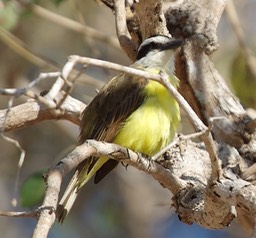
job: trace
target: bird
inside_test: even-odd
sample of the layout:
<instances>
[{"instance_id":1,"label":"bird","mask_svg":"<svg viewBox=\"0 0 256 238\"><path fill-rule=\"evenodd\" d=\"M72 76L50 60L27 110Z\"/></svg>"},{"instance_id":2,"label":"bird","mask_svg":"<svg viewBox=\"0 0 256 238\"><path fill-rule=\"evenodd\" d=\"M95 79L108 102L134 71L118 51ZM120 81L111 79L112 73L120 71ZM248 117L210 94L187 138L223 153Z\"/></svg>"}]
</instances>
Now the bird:
<instances>
[{"instance_id":1,"label":"bird","mask_svg":"<svg viewBox=\"0 0 256 238\"><path fill-rule=\"evenodd\" d=\"M143 77L125 73L121 73L104 85L88 105L82 113L82 117L80 127L79 144L83 144L86 140L91 139L114 143L149 156L153 156L172 141L179 126L180 122L180 111L179 106L175 99L163 85L155 81ZM179 80L175 75L175 50L182 45L182 40L174 39L165 35L157 35L145 39L139 47L137 51L137 56L135 62L129 67L156 74L163 72L169 75L169 79L172 85L177 88L179 84ZM99 158L92 157L85 160L78 165L70 182L64 194L57 207L57 214L58 220L62 223L72 207L81 188L94 176L94 183L97 184L118 164L118 161L104 156Z\"/></svg>"}]
</instances>

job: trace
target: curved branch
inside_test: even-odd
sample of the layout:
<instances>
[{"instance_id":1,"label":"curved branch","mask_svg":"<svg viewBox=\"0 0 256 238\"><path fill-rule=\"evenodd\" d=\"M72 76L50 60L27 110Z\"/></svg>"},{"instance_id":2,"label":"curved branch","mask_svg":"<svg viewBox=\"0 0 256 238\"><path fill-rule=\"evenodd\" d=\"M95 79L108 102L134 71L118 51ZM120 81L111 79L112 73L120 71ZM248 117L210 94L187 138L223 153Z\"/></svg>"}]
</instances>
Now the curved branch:
<instances>
[{"instance_id":1,"label":"curved branch","mask_svg":"<svg viewBox=\"0 0 256 238\"><path fill-rule=\"evenodd\" d=\"M92 156L100 157L105 156L131 165L151 175L163 186L172 192L174 195L173 199L174 205L183 222L189 223L196 222L206 227L218 229L223 228L229 224L234 219L234 213L231 205L238 205L227 200L222 201L221 187L229 182L231 178L221 180L220 187L216 186L214 191L218 191L218 193L214 193L211 187L206 186L210 175L210 166L210 160L207 153L203 147L190 141L180 141L169 150L165 158L161 158L157 161L152 160L121 146L104 142L89 140L83 144L78 146L47 173L47 189L42 208L47 207L52 207L52 211L56 209L62 178L84 160ZM41 234L40 238L46 237L49 230L55 219L56 215L45 210L42 210L34 234ZM243 196L242 191L237 190L229 192L235 202L235 196ZM44 236L39 232L44 224ZM220 151L228 152L228 148L224 149L220 147ZM181 148L186 146L186 150L181 153ZM207 192L208 198L207 203L204 199ZM253 204L249 205L250 209ZM246 199L250 199L247 195ZM249 184L245 181L244 184ZM35 235L33 237L40 237Z\"/></svg>"},{"instance_id":2,"label":"curved branch","mask_svg":"<svg viewBox=\"0 0 256 238\"><path fill-rule=\"evenodd\" d=\"M185 43L176 60L176 73L181 82L179 90L206 125L211 123L211 118L218 117L224 118L215 122L212 130L214 138L218 142L233 146L229 151L234 150L237 156L241 157L239 162L231 167L239 166L238 172L236 169L236 176L240 176L250 165L254 164L256 152L255 141L256 136L255 127L255 123L243 108L238 99L232 94L225 81L216 69L209 55L213 53L218 47L216 33L216 29L225 6L226 1L218 0L214 1L202 0L197 0L193 1L183 1L179 4L170 4L170 8L166 13L168 28L175 37L185 39ZM254 217L254 207L252 206L247 211L239 212L242 209L240 204L235 203L239 221L251 229L253 223L248 222L248 217ZM206 205L211 197L211 190L209 190L215 184L215 180L210 180L209 188L205 198ZM229 202L222 197L216 200L222 203ZM255 170L253 167L249 173L244 173L251 177ZM224 157L220 157L223 164L229 155L229 153ZM224 164L222 166L225 176L228 169ZM246 198L250 201L253 197L247 196Z\"/></svg>"},{"instance_id":3,"label":"curved branch","mask_svg":"<svg viewBox=\"0 0 256 238\"><path fill-rule=\"evenodd\" d=\"M125 1L121 0L115 0L115 6L114 4L115 13L115 17L116 31L119 42L122 48L126 53L131 60L134 61L136 57L137 53L137 48L133 41L132 42L132 38L129 32L127 27L126 12L125 5Z\"/></svg>"}]
</instances>

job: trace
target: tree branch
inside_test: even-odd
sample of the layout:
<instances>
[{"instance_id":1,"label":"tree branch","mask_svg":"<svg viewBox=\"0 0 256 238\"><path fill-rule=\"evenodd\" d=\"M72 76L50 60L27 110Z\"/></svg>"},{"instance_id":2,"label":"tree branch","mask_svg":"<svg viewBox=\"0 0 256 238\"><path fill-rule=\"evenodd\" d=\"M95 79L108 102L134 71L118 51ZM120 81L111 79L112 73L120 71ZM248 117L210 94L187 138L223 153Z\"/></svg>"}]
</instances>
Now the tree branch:
<instances>
[{"instance_id":1,"label":"tree branch","mask_svg":"<svg viewBox=\"0 0 256 238\"><path fill-rule=\"evenodd\" d=\"M59 119L64 119L69 121L75 124L79 125L80 121L80 115L85 107L83 103L75 99L70 96L68 96L62 104L60 108L56 109L51 108L43 106L38 102L34 100L29 101L20 105L10 108L7 119L5 124L4 122L6 115L8 109L0 110L0 130L3 130L5 132L29 126L46 120ZM64 92L60 92L55 98L57 104L60 100L61 101L65 94Z\"/></svg>"},{"instance_id":2,"label":"tree branch","mask_svg":"<svg viewBox=\"0 0 256 238\"><path fill-rule=\"evenodd\" d=\"M133 41L132 42L132 38L128 30L127 25L127 19L126 14L125 1L121 0L115 0L115 6L114 4L115 13L115 17L116 31L119 42L122 48L126 53L130 59L134 61L136 57L137 52L137 48Z\"/></svg>"},{"instance_id":3,"label":"tree branch","mask_svg":"<svg viewBox=\"0 0 256 238\"><path fill-rule=\"evenodd\" d=\"M234 147L227 147L230 154L236 153L241 159L237 165L239 169L234 172L236 176L240 176L251 165L255 162L256 149L255 144L255 123L243 108L238 100L231 92L227 86L224 79L215 68L213 63L209 56L213 52L218 48L216 32L216 29L225 6L226 1L218 0L213 2L205 0L198 0L194 1L188 1L181 4L170 3L170 7L166 14L168 28L175 37L185 39L185 43L176 60L176 72L178 77L181 81L180 88L181 93L206 125L209 125L211 117L223 117L223 119L215 122L212 130L214 139L220 143L224 143ZM247 219L255 216L253 205L249 213L239 207L241 205L236 203L236 211L240 222L252 231L252 225L249 221L255 219ZM209 188L204 203L208 206L208 202L212 195L212 191ZM224 164L226 157L220 157L224 174L226 177L226 168ZM229 202L221 197L216 198L217 203L227 203ZM211 180L207 187L211 188L217 181ZM248 176L255 174L255 170L252 168ZM246 199L252 199L249 195Z\"/></svg>"}]
</instances>

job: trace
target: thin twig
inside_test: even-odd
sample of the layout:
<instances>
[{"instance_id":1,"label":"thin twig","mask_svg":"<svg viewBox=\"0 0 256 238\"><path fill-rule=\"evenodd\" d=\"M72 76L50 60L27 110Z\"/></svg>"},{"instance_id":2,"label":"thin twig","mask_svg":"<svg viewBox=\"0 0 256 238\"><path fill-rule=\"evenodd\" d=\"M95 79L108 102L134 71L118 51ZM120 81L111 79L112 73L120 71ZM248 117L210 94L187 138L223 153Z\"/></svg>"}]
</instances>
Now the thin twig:
<instances>
[{"instance_id":1,"label":"thin twig","mask_svg":"<svg viewBox=\"0 0 256 238\"><path fill-rule=\"evenodd\" d=\"M18 186L20 178L20 175L21 169L23 165L26 153L17 140L11 138L4 135L5 128L7 123L8 115L9 117L10 110L13 104L13 97L11 97L8 103L8 105L4 119L3 126L4 127L0 127L0 134L3 139L8 142L14 145L20 152L20 154L18 162L18 167L16 175L14 189L13 193L13 197L11 201L11 203L15 208L17 205L17 196Z\"/></svg>"},{"instance_id":2,"label":"thin twig","mask_svg":"<svg viewBox=\"0 0 256 238\"><path fill-rule=\"evenodd\" d=\"M44 210L52 210L52 208L50 207L40 207L36 209L35 210L26 212L24 210L24 212L8 211L0 210L0 216L13 217L20 217L25 218L23 217L32 218L38 218L41 211Z\"/></svg>"},{"instance_id":3,"label":"thin twig","mask_svg":"<svg viewBox=\"0 0 256 238\"><path fill-rule=\"evenodd\" d=\"M159 151L158 153L151 157L152 160L156 160L165 153L169 150L174 146L178 144L178 143L182 141L189 140L200 137L204 134L208 132L207 131L210 129L206 128L208 129L198 132L187 135L179 135L176 137L174 139L171 143Z\"/></svg>"},{"instance_id":4,"label":"thin twig","mask_svg":"<svg viewBox=\"0 0 256 238\"><path fill-rule=\"evenodd\" d=\"M92 65L112 70L123 72L123 73L135 75L153 80L165 86L187 113L191 121L197 130L198 131L203 131L207 130L207 128L200 119L187 102L182 96L169 81L169 76L163 73L159 74L155 74L151 73L145 71L130 67L128 67L113 63L96 59L94 59L86 57L82 57L75 55L71 55L68 62L65 66L63 66L67 68L66 73L66 75L70 74L69 73L76 64ZM67 77L67 76L63 76L63 78Z\"/></svg>"},{"instance_id":5,"label":"thin twig","mask_svg":"<svg viewBox=\"0 0 256 238\"><path fill-rule=\"evenodd\" d=\"M30 83L29 84L27 88L27 89L31 89L32 88L40 82L45 79L50 78L54 78L59 77L61 73L59 71L57 72L52 72L44 73L40 73L39 76Z\"/></svg>"},{"instance_id":6,"label":"thin twig","mask_svg":"<svg viewBox=\"0 0 256 238\"><path fill-rule=\"evenodd\" d=\"M65 91L65 94L61 101L59 101L59 102L56 107L56 108L60 108L62 104L66 99L69 95L71 95L73 88L74 90L75 83L81 75L82 73L82 71L78 71L76 76L72 79L68 81L67 88ZM67 80L64 81L67 82Z\"/></svg>"},{"instance_id":7,"label":"thin twig","mask_svg":"<svg viewBox=\"0 0 256 238\"><path fill-rule=\"evenodd\" d=\"M201 138L205 144L207 150L209 154L211 161L212 170L211 173L211 179L212 181L220 179L221 169L218 159L214 142L211 134L207 127L204 124L193 110L188 103L169 81L169 77L166 73L165 75L162 71L161 75L161 79L166 87L174 97L182 108L184 109L188 116L191 122L194 126L196 128L197 132L204 132L206 133L202 133Z\"/></svg>"},{"instance_id":8,"label":"thin twig","mask_svg":"<svg viewBox=\"0 0 256 238\"><path fill-rule=\"evenodd\" d=\"M51 72L49 73L40 73L38 77L34 80L25 88L10 88L0 89L0 95L7 95L12 96L19 97L22 95L26 96L30 98L34 99L39 102L50 108L54 108L56 107L56 103L52 100L47 99L44 97L37 94L31 90L30 89L40 82L42 80L48 78L54 78L59 76L62 74L59 72Z\"/></svg>"},{"instance_id":9,"label":"thin twig","mask_svg":"<svg viewBox=\"0 0 256 238\"><path fill-rule=\"evenodd\" d=\"M113 70L125 73L142 77L149 78L163 84L161 81L161 76L156 74L150 73L145 71L130 67L126 66L123 66L119 64L113 63L106 61L96 59L85 57L81 57L77 55L72 55L68 58L70 65L66 67L66 66L67 65L63 66L67 68L66 74L68 75L68 70L69 72L73 69L70 67L74 67L77 64L89 65L93 65L99 67L105 68L106 69Z\"/></svg>"},{"instance_id":10,"label":"thin twig","mask_svg":"<svg viewBox=\"0 0 256 238\"><path fill-rule=\"evenodd\" d=\"M7 88L5 89L0 89L0 95L6 95L18 97L22 95L24 95L28 97L36 100L41 103L50 108L55 108L56 106L56 104L52 101L48 100L45 98L39 95L38 95L31 90L27 90L26 88L17 88L19 89L13 88Z\"/></svg>"},{"instance_id":11,"label":"thin twig","mask_svg":"<svg viewBox=\"0 0 256 238\"><path fill-rule=\"evenodd\" d=\"M0 216L13 217L23 217L36 218L38 216L38 212L34 211L24 212L20 212L8 211L4 211L0 210Z\"/></svg>"},{"instance_id":12,"label":"thin twig","mask_svg":"<svg viewBox=\"0 0 256 238\"><path fill-rule=\"evenodd\" d=\"M69 57L69 62L63 67L67 67L66 75L67 74L68 75L71 71L74 66L79 63L79 64L92 65L125 73L147 78L158 82L162 84L166 87L179 103L187 113L190 119L195 127L198 131L203 131L207 129L207 128L200 119L187 102L182 96L174 87L169 81L169 77L167 74L161 73L160 75L151 73L141 70L129 67L123 66L118 64L112 63L105 61L90 58L86 57L82 57L74 55L73 55ZM68 76L63 76L63 78L64 78Z\"/></svg>"},{"instance_id":13,"label":"thin twig","mask_svg":"<svg viewBox=\"0 0 256 238\"><path fill-rule=\"evenodd\" d=\"M170 92L175 98L187 113L190 119L195 127L198 131L205 131L207 128L193 110L187 102L182 96L174 87L169 81L169 76L165 74L162 73L161 75L151 73L141 70L129 67L123 66L118 64L112 63L105 61L90 58L86 57L82 57L74 55L73 55L69 57L69 61L70 65L68 67L69 73L75 65L79 63L82 64L88 65L92 65L122 72L129 74L131 74L150 79L162 84L166 87L167 87Z\"/></svg>"},{"instance_id":14,"label":"thin twig","mask_svg":"<svg viewBox=\"0 0 256 238\"><path fill-rule=\"evenodd\" d=\"M6 95L18 97L22 95L25 95L26 91L27 91L35 86L41 81L47 78L55 78L61 75L61 73L59 72L51 72L47 73L40 73L38 77L32 81L31 81L27 87L23 88L7 88L1 89L0 87L0 95ZM34 98L35 100L36 96L33 94L35 93L28 93L29 95L27 96ZM35 96L32 96L33 95Z\"/></svg>"},{"instance_id":15,"label":"thin twig","mask_svg":"<svg viewBox=\"0 0 256 238\"><path fill-rule=\"evenodd\" d=\"M126 53L130 59L134 61L135 57L136 59L137 50L136 52L136 47L129 32L127 27L126 16L125 1L121 0L115 0L115 6L114 4L115 10L115 17L116 31L118 38L120 44L122 48Z\"/></svg>"},{"instance_id":16,"label":"thin twig","mask_svg":"<svg viewBox=\"0 0 256 238\"><path fill-rule=\"evenodd\" d=\"M206 131L207 129L207 128L187 102L184 98L175 88L170 82L169 80L169 76L166 74L162 72L160 74L161 80L163 83L163 84L169 91L174 97L187 114L191 122L194 126L196 128L197 132Z\"/></svg>"},{"instance_id":17,"label":"thin twig","mask_svg":"<svg viewBox=\"0 0 256 238\"><path fill-rule=\"evenodd\" d=\"M49 91L45 96L46 99L50 101L53 101L61 90L64 85L65 81L68 85L69 84L68 79L75 64L76 63L68 59L68 61L64 66L61 73L61 76L59 76Z\"/></svg>"}]
</instances>

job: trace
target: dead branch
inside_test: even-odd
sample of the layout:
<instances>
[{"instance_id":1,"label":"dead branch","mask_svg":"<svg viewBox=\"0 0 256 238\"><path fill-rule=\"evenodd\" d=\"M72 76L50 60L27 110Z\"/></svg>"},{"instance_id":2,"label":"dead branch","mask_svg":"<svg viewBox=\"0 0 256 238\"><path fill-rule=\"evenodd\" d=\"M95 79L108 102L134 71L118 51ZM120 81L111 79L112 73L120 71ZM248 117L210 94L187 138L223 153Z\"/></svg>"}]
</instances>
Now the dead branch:
<instances>
[{"instance_id":1,"label":"dead branch","mask_svg":"<svg viewBox=\"0 0 256 238\"><path fill-rule=\"evenodd\" d=\"M165 158L161 158L157 161L150 160L130 150L117 145L103 142L89 140L82 145L78 146L55 167L48 172L47 179L47 191L53 189L54 193L49 191L49 195L53 196L50 203L44 203L42 207L47 206L56 209L59 189L63 177L85 159L91 156L100 156L105 155L110 158L120 160L141 170L151 175L163 186L171 191L174 195L173 200L174 206L182 221L190 224L195 222L211 229L221 229L229 225L236 215L236 210L232 207L241 206L246 201L246 206L244 210L250 209L255 210L255 203L252 201L248 202L248 198L255 193L245 195L244 191L253 191L256 189L249 190L250 183L235 177L226 169L225 174L217 183L216 179L210 188L207 184L210 177L210 158L204 146L191 142L190 140L177 142L168 152ZM224 145L218 145L219 155L223 157L226 153L230 153L229 158L225 158L227 167L237 165L239 159L233 160L236 155L232 149ZM39 220L43 221L51 219L53 223L55 218L53 214L45 213L40 215ZM223 202L218 202L221 196ZM236 189L231 188L236 185Z\"/></svg>"},{"instance_id":2,"label":"dead branch","mask_svg":"<svg viewBox=\"0 0 256 238\"><path fill-rule=\"evenodd\" d=\"M83 103L75 99L68 95L65 100L62 104L60 108L57 109L46 107L33 99L22 104L11 108L8 114L8 118L6 119L6 123L4 123L6 115L8 109L0 110L0 130L3 130L5 132L22 128L42 122L42 121L55 119L56 120L60 119L64 119L69 121L75 124L79 125L80 121L80 115L85 107ZM64 92L60 92L55 98L57 104L62 100L65 94Z\"/></svg>"},{"instance_id":3,"label":"dead branch","mask_svg":"<svg viewBox=\"0 0 256 238\"><path fill-rule=\"evenodd\" d=\"M220 18L224 9L225 1L216 1L213 5L211 1L203 0L189 1L180 4L170 4L170 7L166 14L168 28L175 38L185 38L185 44L177 58L176 67L176 72L178 77L181 81L180 91L205 124L209 126L209 118L222 116L226 119L216 121L212 130L214 139L219 142L224 143L231 146L232 150L237 150L237 154L242 157L238 167L238 171L234 172L237 176L241 175L255 160L255 125L254 121L243 108L237 98L232 94L223 78L215 68L213 63L209 56L213 52L218 48L216 30ZM250 215L237 205L236 210L239 222L251 230L253 226L255 213L251 209ZM250 175L255 174L252 168ZM252 196L247 196L247 199L251 200ZM210 185L215 183L212 179ZM222 162L225 157L220 157ZM222 203L224 202L221 196Z\"/></svg>"},{"instance_id":4,"label":"dead branch","mask_svg":"<svg viewBox=\"0 0 256 238\"><path fill-rule=\"evenodd\" d=\"M126 10L125 5L125 1L121 0L115 0L115 20L117 37L118 37L120 45L122 48L126 53L131 60L133 60L136 58L137 48L133 40L132 42L132 38L128 30L127 23Z\"/></svg>"}]
</instances>

